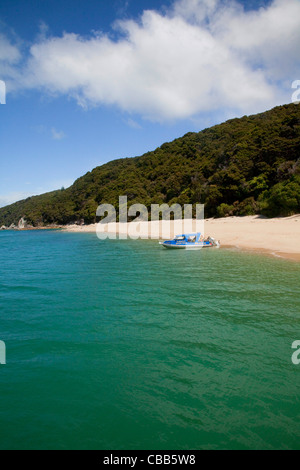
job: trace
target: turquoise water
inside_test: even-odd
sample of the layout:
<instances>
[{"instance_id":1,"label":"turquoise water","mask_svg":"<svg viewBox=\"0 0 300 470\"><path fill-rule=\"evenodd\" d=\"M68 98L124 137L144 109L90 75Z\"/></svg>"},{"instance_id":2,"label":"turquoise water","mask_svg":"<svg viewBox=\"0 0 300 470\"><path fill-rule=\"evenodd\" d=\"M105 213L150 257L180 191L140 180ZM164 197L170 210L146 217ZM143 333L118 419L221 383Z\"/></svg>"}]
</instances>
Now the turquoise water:
<instances>
[{"instance_id":1,"label":"turquoise water","mask_svg":"<svg viewBox=\"0 0 300 470\"><path fill-rule=\"evenodd\" d=\"M7 365L0 367L0 449L106 449L113 450L240 449L300 449L300 367L292 364L292 342L300 338L300 265L292 262L222 249L196 252L169 252L151 241L99 241L95 235L38 231L34 232L0 232L0 337L7 345Z\"/></svg>"}]
</instances>

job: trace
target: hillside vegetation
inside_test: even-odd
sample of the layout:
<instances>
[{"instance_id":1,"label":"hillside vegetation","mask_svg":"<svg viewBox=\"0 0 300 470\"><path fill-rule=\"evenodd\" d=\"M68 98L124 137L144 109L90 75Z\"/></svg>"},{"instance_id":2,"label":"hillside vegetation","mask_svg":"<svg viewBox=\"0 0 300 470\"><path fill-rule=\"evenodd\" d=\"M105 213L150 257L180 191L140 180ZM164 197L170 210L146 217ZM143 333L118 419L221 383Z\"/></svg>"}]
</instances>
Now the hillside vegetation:
<instances>
[{"instance_id":1,"label":"hillside vegetation","mask_svg":"<svg viewBox=\"0 0 300 470\"><path fill-rule=\"evenodd\" d=\"M278 107L270 111L257 115L229 121L198 133L190 133L140 157L117 160L96 168L79 179L69 188L30 198L0 209L0 226L15 223L23 216L32 225L66 224L84 220L85 224L95 222L96 208L100 203L110 203L118 207L118 197L127 195L129 204L144 203L149 209L152 203L184 204L191 203L205 203L206 217L217 216L263 214L269 216L289 215L300 212L300 106L291 104Z\"/></svg>"}]
</instances>

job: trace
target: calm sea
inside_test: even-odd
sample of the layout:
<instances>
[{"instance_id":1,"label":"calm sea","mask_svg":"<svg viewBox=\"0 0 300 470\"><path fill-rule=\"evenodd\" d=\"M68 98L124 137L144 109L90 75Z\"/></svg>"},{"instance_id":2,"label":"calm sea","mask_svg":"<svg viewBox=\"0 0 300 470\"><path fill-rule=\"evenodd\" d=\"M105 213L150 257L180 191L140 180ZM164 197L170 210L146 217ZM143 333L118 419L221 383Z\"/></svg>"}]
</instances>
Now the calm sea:
<instances>
[{"instance_id":1,"label":"calm sea","mask_svg":"<svg viewBox=\"0 0 300 470\"><path fill-rule=\"evenodd\" d=\"M29 232L0 232L0 340L5 341L7 349L7 365L0 365L0 449L70 449L143 450L248 449L300 449L300 367L292 364L292 343L300 338L300 265L292 262L229 250L168 251L151 241L99 241L95 235L44 231Z\"/></svg>"}]
</instances>

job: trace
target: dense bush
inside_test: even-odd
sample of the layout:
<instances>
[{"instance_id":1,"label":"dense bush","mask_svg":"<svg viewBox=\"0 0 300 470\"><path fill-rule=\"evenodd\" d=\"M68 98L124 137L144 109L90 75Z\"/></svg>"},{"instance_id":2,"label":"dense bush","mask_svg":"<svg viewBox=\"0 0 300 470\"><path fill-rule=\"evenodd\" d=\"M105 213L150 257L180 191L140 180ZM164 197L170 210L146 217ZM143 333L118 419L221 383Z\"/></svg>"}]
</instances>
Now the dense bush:
<instances>
[{"instance_id":1,"label":"dense bush","mask_svg":"<svg viewBox=\"0 0 300 470\"><path fill-rule=\"evenodd\" d=\"M225 123L197 133L190 133L140 157L117 160L96 168L75 182L70 188L30 198L7 207L0 209L0 225L9 225L24 217L33 225L65 224L83 220L89 224L96 220L96 208L101 203L110 203L118 206L119 195L127 195L129 204L144 203L149 209L152 203L181 203L204 203L206 208L206 216L246 215L260 213L270 216L289 215L300 211L300 106L289 104L258 115L231 120Z\"/></svg>"}]
</instances>

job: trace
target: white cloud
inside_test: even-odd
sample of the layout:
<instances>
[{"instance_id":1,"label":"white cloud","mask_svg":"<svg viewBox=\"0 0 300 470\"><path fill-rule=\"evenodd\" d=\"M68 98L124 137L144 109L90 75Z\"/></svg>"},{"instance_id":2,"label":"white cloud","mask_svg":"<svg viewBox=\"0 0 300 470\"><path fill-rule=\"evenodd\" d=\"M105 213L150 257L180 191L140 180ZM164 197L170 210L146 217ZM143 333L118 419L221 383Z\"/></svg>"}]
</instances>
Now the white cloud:
<instances>
[{"instance_id":1,"label":"white cloud","mask_svg":"<svg viewBox=\"0 0 300 470\"><path fill-rule=\"evenodd\" d=\"M21 57L20 51L19 51L18 47L12 44L4 35L0 34L0 62L1 64L5 63L9 64L13 64L19 61Z\"/></svg>"},{"instance_id":2,"label":"white cloud","mask_svg":"<svg viewBox=\"0 0 300 470\"><path fill-rule=\"evenodd\" d=\"M16 77L16 66L21 58L21 53L18 46L13 44L2 34L0 34L0 80L7 82L12 78Z\"/></svg>"},{"instance_id":3,"label":"white cloud","mask_svg":"<svg viewBox=\"0 0 300 470\"><path fill-rule=\"evenodd\" d=\"M42 135L43 134L48 137L51 136L52 139L55 140L63 140L66 136L66 135L63 131L59 131L55 128L54 127L50 128L44 125L37 125L31 127L32 131Z\"/></svg>"},{"instance_id":4,"label":"white cloud","mask_svg":"<svg viewBox=\"0 0 300 470\"><path fill-rule=\"evenodd\" d=\"M15 191L7 194L3 195L0 194L0 207L3 207L9 205L13 203L27 198L32 196L32 193L27 192Z\"/></svg>"},{"instance_id":5,"label":"white cloud","mask_svg":"<svg viewBox=\"0 0 300 470\"><path fill-rule=\"evenodd\" d=\"M290 101L291 93L290 88L292 81L300 77L299 51L300 37L300 0L276 0L269 6L256 11L244 11L241 5L233 1L211 0L179 0L164 14L153 11L145 11L139 21L121 21L116 25L121 36L117 41L106 35L99 34L87 39L75 34L65 34L61 37L44 37L31 47L29 60L20 77L19 87L36 88L55 94L66 94L76 99L81 106L117 105L123 111L138 114L145 118L159 121L188 118L207 112L223 109L227 111L232 110L236 113L249 113L262 111L277 104Z\"/></svg>"},{"instance_id":6,"label":"white cloud","mask_svg":"<svg viewBox=\"0 0 300 470\"><path fill-rule=\"evenodd\" d=\"M129 118L123 121L130 127L134 129L141 129L142 127L138 122L131 118Z\"/></svg>"},{"instance_id":7,"label":"white cloud","mask_svg":"<svg viewBox=\"0 0 300 470\"><path fill-rule=\"evenodd\" d=\"M218 35L224 44L236 53L239 59L253 66L260 66L264 71L267 78L274 81L287 78L292 82L294 75L300 72L300 57L299 53L300 41L300 4L299 0L275 0L269 8L263 8L259 10L246 13L241 10L226 10L222 16L219 11L212 26L213 33Z\"/></svg>"},{"instance_id":8,"label":"white cloud","mask_svg":"<svg viewBox=\"0 0 300 470\"><path fill-rule=\"evenodd\" d=\"M51 131L53 140L61 140L65 138L66 136L64 132L62 131L58 131L54 128L52 128Z\"/></svg>"},{"instance_id":9,"label":"white cloud","mask_svg":"<svg viewBox=\"0 0 300 470\"><path fill-rule=\"evenodd\" d=\"M174 3L173 12L174 16L179 16L183 18L189 22L201 23L204 21L209 21L212 15L216 13L217 7L221 7L221 3L217 0L179 0Z\"/></svg>"},{"instance_id":10,"label":"white cloud","mask_svg":"<svg viewBox=\"0 0 300 470\"><path fill-rule=\"evenodd\" d=\"M68 179L56 180L44 182L43 186L35 187L30 191L11 191L5 194L0 194L0 208L28 198L34 195L38 195L57 190L61 189L62 187L67 188L71 186L75 181ZM31 185L31 182L26 182L25 185Z\"/></svg>"}]
</instances>

